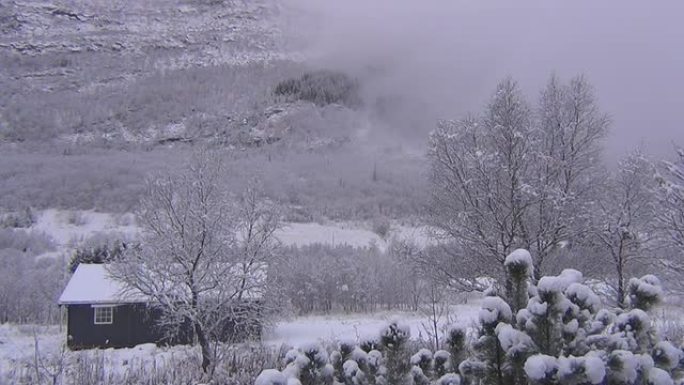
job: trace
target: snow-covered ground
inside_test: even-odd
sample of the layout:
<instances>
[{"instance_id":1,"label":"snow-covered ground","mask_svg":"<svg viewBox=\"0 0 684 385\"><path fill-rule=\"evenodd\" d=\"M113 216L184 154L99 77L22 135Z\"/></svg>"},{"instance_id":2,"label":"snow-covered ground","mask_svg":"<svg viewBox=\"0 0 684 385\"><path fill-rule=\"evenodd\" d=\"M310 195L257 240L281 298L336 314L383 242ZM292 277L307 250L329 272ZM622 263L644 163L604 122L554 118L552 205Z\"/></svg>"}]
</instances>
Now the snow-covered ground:
<instances>
[{"instance_id":1,"label":"snow-covered ground","mask_svg":"<svg viewBox=\"0 0 684 385\"><path fill-rule=\"evenodd\" d=\"M410 329L412 338L421 339L428 339L426 328L430 328L427 316L418 312L381 312L372 314L330 315L321 315L301 317L279 322L271 329L266 331L263 339L266 344L298 346L314 342L347 341L361 342L370 338L377 337L380 330L391 321L396 320L407 325ZM467 327L476 322L479 309L479 301L474 301L469 304L450 306L449 317L442 317L439 328L443 330L447 323Z\"/></svg>"},{"instance_id":2,"label":"snow-covered ground","mask_svg":"<svg viewBox=\"0 0 684 385\"><path fill-rule=\"evenodd\" d=\"M24 362L28 360L35 354L37 340L39 351L49 355L54 355L58 353L61 348L62 342L65 341L64 333L61 332L59 326L14 325L10 324L0 324L0 379L2 379L2 374L12 370L20 362Z\"/></svg>"},{"instance_id":3,"label":"snow-covered ground","mask_svg":"<svg viewBox=\"0 0 684 385\"><path fill-rule=\"evenodd\" d=\"M40 212L37 216L36 221L30 231L41 232L51 237L59 248L68 248L98 234L106 234L117 235L128 238L133 238L138 235L139 229L135 224L134 214L124 214L116 215L91 211L69 211L53 209L49 209Z\"/></svg>"},{"instance_id":4,"label":"snow-covered ground","mask_svg":"<svg viewBox=\"0 0 684 385\"><path fill-rule=\"evenodd\" d=\"M159 347L153 344L144 344L125 349L95 349L73 353L65 349L65 330L57 326L15 325L5 324L0 326L0 384L4 378L19 378L18 372L35 370L35 363L42 369L54 370L60 365L70 365L95 363L94 366L100 365L108 375L121 374L128 370L159 370L171 363L196 359L199 351L197 347L189 346Z\"/></svg>"},{"instance_id":5,"label":"snow-covered ground","mask_svg":"<svg viewBox=\"0 0 684 385\"><path fill-rule=\"evenodd\" d=\"M386 249L386 242L379 236L371 231L365 229L342 224L295 223L287 223L275 234L284 245L291 245L302 246L316 243L334 245L347 245L357 247L363 247L376 246L382 250Z\"/></svg>"},{"instance_id":6,"label":"snow-covered ground","mask_svg":"<svg viewBox=\"0 0 684 385\"><path fill-rule=\"evenodd\" d=\"M271 328L265 331L263 343L274 348L284 345L294 347L314 342L333 343L340 341L361 341L378 336L381 328L391 321L396 320L410 327L412 338L428 338L425 327L429 327L427 316L416 312L380 312L372 314L330 315L319 315L300 317L278 322ZM0 325L0 379L12 370L17 370L19 365L31 365L35 357L36 345L40 356L44 359L60 357L65 341L65 329L58 326L9 325ZM181 346L168 348L164 347L157 347L152 344L146 344L127 349L94 349L80 354L86 354L89 359L100 359L109 370L122 371L127 368L153 365L162 365L180 357L194 358L198 355L195 347ZM471 304L455 305L450 308L451 323L468 327L476 320L480 303L474 300ZM446 317L440 323L445 324ZM72 353L66 352L67 358Z\"/></svg>"},{"instance_id":7,"label":"snow-covered ground","mask_svg":"<svg viewBox=\"0 0 684 385\"><path fill-rule=\"evenodd\" d=\"M380 312L372 314L333 315L315 315L282 320L266 330L263 337L263 344L277 349L280 345L297 346L312 342L358 341L377 336L381 328L392 320L399 320L410 327L413 338L428 338L426 331L428 320L426 316L417 312ZM57 250L40 255L44 257L61 256L69 257L77 247L92 237L102 236L108 239L131 239L139 236L140 231L132 214L117 215L92 211L70 211L49 209L35 213L35 223L27 231L45 235L54 241ZM58 326L8 325L0 325L0 382L10 371L25 370L36 360L36 348L43 359L57 360L61 357L67 360L78 360L77 356L69 352L63 353L66 331ZM277 235L283 244L300 246L317 243L333 245L348 245L356 247L376 247L381 250L386 250L388 242L369 229L369 224L325 223L286 223ZM111 349L80 352L90 359L101 360L105 366L118 372L127 368L151 365L163 365L181 357L196 359L198 349L190 347L159 348L147 343L130 349ZM451 308L451 322L469 326L477 316L478 303L474 302L467 305L457 305ZM423 243L427 238L423 229L395 225L388 238L412 239L418 243Z\"/></svg>"},{"instance_id":8,"label":"snow-covered ground","mask_svg":"<svg viewBox=\"0 0 684 385\"><path fill-rule=\"evenodd\" d=\"M39 212L36 216L36 221L29 231L44 233L57 244L57 251L46 254L45 256L56 255L60 253L71 253L80 243L94 236L101 235L111 238L119 238L132 239L138 236L140 230L135 223L135 218L133 214L115 214L90 211L69 211L53 209L49 209ZM285 246L301 246L313 244L346 245L357 247L376 247L382 251L386 250L389 242L361 224L341 223L332 222L327 224L313 223L284 223L282 228L275 234ZM428 240L426 228L396 225L392 227L388 239L410 240L418 244L426 244Z\"/></svg>"}]
</instances>

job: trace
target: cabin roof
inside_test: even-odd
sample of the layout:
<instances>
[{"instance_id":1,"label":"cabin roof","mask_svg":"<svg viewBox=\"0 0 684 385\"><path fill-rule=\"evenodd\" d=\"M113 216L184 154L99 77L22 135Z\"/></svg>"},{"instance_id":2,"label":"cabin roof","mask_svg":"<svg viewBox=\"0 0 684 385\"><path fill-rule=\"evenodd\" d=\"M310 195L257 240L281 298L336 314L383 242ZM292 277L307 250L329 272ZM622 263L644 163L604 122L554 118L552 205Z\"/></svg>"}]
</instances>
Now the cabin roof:
<instances>
[{"instance_id":1,"label":"cabin roof","mask_svg":"<svg viewBox=\"0 0 684 385\"><path fill-rule=\"evenodd\" d=\"M61 305L88 304L108 304L137 303L146 302L145 297L140 293L130 290L126 290L126 284L112 277L108 270L107 265L103 264L90 264L80 263L61 295L58 302Z\"/></svg>"},{"instance_id":2,"label":"cabin roof","mask_svg":"<svg viewBox=\"0 0 684 385\"><path fill-rule=\"evenodd\" d=\"M110 265L106 264L92 264L80 263L58 300L58 305L97 304L105 305L110 304L143 303L149 302L150 299L139 291L130 287L124 282L113 277L108 270ZM244 292L243 298L250 299L260 299L263 294L257 283L254 288L250 288L251 284L265 280L266 276L265 268L256 271L248 279L248 287ZM239 270L235 266L234 272L236 276L240 275Z\"/></svg>"}]
</instances>

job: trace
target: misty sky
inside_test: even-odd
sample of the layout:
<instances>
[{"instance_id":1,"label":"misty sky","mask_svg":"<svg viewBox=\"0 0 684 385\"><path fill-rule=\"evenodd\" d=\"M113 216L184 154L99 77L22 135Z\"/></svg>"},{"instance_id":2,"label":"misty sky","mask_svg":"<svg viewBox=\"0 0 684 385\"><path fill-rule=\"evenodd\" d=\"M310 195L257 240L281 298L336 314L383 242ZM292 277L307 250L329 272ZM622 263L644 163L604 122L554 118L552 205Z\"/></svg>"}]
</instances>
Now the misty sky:
<instances>
[{"instance_id":1,"label":"misty sky","mask_svg":"<svg viewBox=\"0 0 684 385\"><path fill-rule=\"evenodd\" d=\"M595 87L603 110L611 115L613 122L607 146L608 158L614 159L636 145L642 145L650 152L670 158L674 142L684 146L684 126L680 117L684 102L684 1L590 0L577 1L523 0L460 1L456 0L288 0L307 15L293 24L292 35L306 42L306 57L317 66L335 67L363 76L368 73L367 92L398 95L414 101L415 114L423 114L426 122L441 118L457 118L468 111L478 112L484 106L497 81L509 74L518 80L533 102L538 98L539 91L552 72L566 79L575 74L584 73ZM429 124L417 130L430 131Z\"/></svg>"}]
</instances>

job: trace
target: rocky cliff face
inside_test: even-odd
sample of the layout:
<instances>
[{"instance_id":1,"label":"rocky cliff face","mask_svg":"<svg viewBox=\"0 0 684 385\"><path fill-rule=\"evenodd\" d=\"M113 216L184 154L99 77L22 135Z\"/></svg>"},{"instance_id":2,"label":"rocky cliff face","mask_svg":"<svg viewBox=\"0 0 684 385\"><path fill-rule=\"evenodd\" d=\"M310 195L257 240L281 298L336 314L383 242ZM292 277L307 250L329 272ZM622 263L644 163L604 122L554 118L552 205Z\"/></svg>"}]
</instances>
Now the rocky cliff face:
<instances>
[{"instance_id":1,"label":"rocky cliff face","mask_svg":"<svg viewBox=\"0 0 684 385\"><path fill-rule=\"evenodd\" d=\"M29 139L36 135L73 134L90 131L93 126L117 127L129 125L130 111L121 109L122 101L140 95L134 90L156 78L165 77L160 81L186 83L196 76L209 83L203 69L222 67L260 65L286 59L280 26L280 4L275 0L155 0L151 1L83 0L16 0L0 2L0 140ZM151 122L134 122L149 127L178 123L179 116L148 117ZM95 102L109 110L91 117L93 108L83 110L80 106ZM168 90L159 90L160 98ZM133 110L141 106L126 106Z\"/></svg>"}]
</instances>

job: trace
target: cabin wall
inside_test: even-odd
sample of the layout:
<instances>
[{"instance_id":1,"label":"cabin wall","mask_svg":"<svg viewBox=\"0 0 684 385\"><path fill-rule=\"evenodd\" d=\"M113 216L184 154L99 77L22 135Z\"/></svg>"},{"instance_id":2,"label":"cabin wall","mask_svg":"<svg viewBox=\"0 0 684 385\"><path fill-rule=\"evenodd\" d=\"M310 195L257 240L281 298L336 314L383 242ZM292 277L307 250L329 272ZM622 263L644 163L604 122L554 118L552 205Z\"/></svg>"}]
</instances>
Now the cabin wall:
<instances>
[{"instance_id":1,"label":"cabin wall","mask_svg":"<svg viewBox=\"0 0 684 385\"><path fill-rule=\"evenodd\" d=\"M95 309L89 304L84 305L67 305L68 316L67 327L67 344L70 349L101 348L110 348L131 347L139 344L148 343L160 344L165 343L189 343L187 335L171 341L165 340L163 331L156 324L159 315L144 304L123 304L114 307L113 324L94 324L94 313Z\"/></svg>"},{"instance_id":2,"label":"cabin wall","mask_svg":"<svg viewBox=\"0 0 684 385\"><path fill-rule=\"evenodd\" d=\"M94 348L114 348L131 347L145 343L166 344L171 345L192 343L194 336L192 326L189 322L181 326L179 332L172 338L168 338L164 330L157 325L160 318L160 311L149 307L143 303L136 304L122 304L114 307L113 324L94 324L94 309L91 304L75 305L67 305L67 345L71 350ZM232 317L226 320L221 332L219 339L225 342L232 342L243 341L249 338L260 338L262 326L259 317L254 318L255 310L251 307L257 304L247 302L232 309Z\"/></svg>"}]
</instances>

